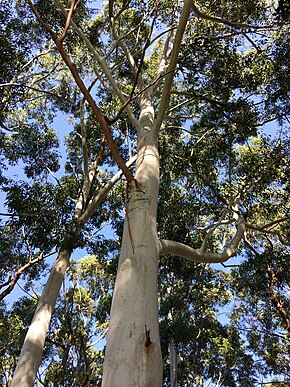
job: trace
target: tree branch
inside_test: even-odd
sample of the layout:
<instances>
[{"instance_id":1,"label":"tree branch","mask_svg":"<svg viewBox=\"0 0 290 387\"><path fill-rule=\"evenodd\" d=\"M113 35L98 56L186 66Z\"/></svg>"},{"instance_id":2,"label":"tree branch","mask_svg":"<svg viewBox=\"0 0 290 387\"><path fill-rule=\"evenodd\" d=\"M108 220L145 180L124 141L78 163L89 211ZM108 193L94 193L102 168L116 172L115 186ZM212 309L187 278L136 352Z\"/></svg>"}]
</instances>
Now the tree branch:
<instances>
[{"instance_id":1,"label":"tree branch","mask_svg":"<svg viewBox=\"0 0 290 387\"><path fill-rule=\"evenodd\" d=\"M80 101L80 115L81 135L82 146L83 158L84 177L84 181L88 180L89 178L89 171L88 152L86 136L86 132L84 118L84 100Z\"/></svg>"},{"instance_id":2,"label":"tree branch","mask_svg":"<svg viewBox=\"0 0 290 387\"><path fill-rule=\"evenodd\" d=\"M57 94L50 91L45 90L27 85L22 83L13 82L9 82L9 83L0 84L0 88L3 87L13 87L26 88L35 91L47 94L52 96L58 99L63 99L63 97Z\"/></svg>"},{"instance_id":3,"label":"tree branch","mask_svg":"<svg viewBox=\"0 0 290 387\"><path fill-rule=\"evenodd\" d=\"M38 13L34 5L31 0L27 0L28 3L32 11L36 17L38 21L50 34L55 43L62 58L66 64L70 71L77 85L88 103L93 111L95 116L101 127L106 137L108 145L110 149L115 160L120 168L123 172L126 178L129 183L134 180L134 178L129 168L127 168L125 163L121 156L112 136L111 131L109 127L105 118L99 110L95 102L95 101L86 87L80 76L76 66L71 60L68 54L64 48L60 39L57 35L43 20Z\"/></svg>"},{"instance_id":4,"label":"tree branch","mask_svg":"<svg viewBox=\"0 0 290 387\"><path fill-rule=\"evenodd\" d=\"M160 102L158 110L158 114L156 118L152 133L156 137L163 121L165 113L169 100L170 96L170 92L173 80L176 66L178 60L179 52L183 36L188 19L190 14L191 6L191 0L185 0L179 24L177 28L176 34L174 39L172 51L169 65L167 70L168 74L166 77Z\"/></svg>"},{"instance_id":5,"label":"tree branch","mask_svg":"<svg viewBox=\"0 0 290 387\"><path fill-rule=\"evenodd\" d=\"M210 237L217 228L221 225L224 220L224 218L229 209L225 208L222 212L222 213L219 220L209 227L209 231L206 234L202 243L200 250L204 251L205 249L205 247Z\"/></svg>"},{"instance_id":6,"label":"tree branch","mask_svg":"<svg viewBox=\"0 0 290 387\"><path fill-rule=\"evenodd\" d=\"M177 242L169 240L159 240L159 255L168 254L176 255L187 259L194 262L201 263L219 263L227 261L231 257L236 255L237 249L240 242L243 239L245 231L245 222L243 217L239 214L237 222L237 229L236 233L228 245L223 251L219 253L207 252L202 251L202 249L194 249L189 246L182 243Z\"/></svg>"},{"instance_id":7,"label":"tree branch","mask_svg":"<svg viewBox=\"0 0 290 387\"><path fill-rule=\"evenodd\" d=\"M73 12L75 8L76 0L72 0L70 8L68 13L65 27L60 38L60 40L61 44L64 40L67 34L68 30L69 29L72 18Z\"/></svg>"},{"instance_id":8,"label":"tree branch","mask_svg":"<svg viewBox=\"0 0 290 387\"><path fill-rule=\"evenodd\" d=\"M275 230L271 230L268 228L278 225L281 223L290 219L289 215L285 217L281 218L270 222L263 226L255 225L247 223L246 224L246 228L249 229L253 230L258 231L261 233L268 234L276 235L280 242L285 245L290 245L290 241L285 239L281 232Z\"/></svg>"},{"instance_id":9,"label":"tree branch","mask_svg":"<svg viewBox=\"0 0 290 387\"><path fill-rule=\"evenodd\" d=\"M0 301L4 299L7 295L11 293L20 277L25 271L37 263L38 263L47 257L46 255L45 257L43 252L41 252L39 256L33 260L30 259L28 263L17 270L16 274L14 276L10 281L6 283L2 286L1 287L8 285L8 287L0 293ZM9 282L9 286L8 284Z\"/></svg>"},{"instance_id":10,"label":"tree branch","mask_svg":"<svg viewBox=\"0 0 290 387\"><path fill-rule=\"evenodd\" d=\"M196 16L205 20L207 20L227 25L234 28L251 28L258 29L270 27L272 26L260 26L246 23L234 22L228 20L220 17L211 16L204 13L197 8L193 1L194 0L191 0L191 3L193 11Z\"/></svg>"},{"instance_id":11,"label":"tree branch","mask_svg":"<svg viewBox=\"0 0 290 387\"><path fill-rule=\"evenodd\" d=\"M84 213L80 216L79 221L81 224L85 224L95 210L98 205L104 200L106 195L113 186L121 177L124 171L120 170L119 170L104 187L95 194L88 204L86 209ZM126 163L126 167L129 168L136 160L137 156L135 155Z\"/></svg>"},{"instance_id":12,"label":"tree branch","mask_svg":"<svg viewBox=\"0 0 290 387\"><path fill-rule=\"evenodd\" d=\"M94 60L98 62L114 91L120 100L122 104L126 103L126 98L121 91L118 86L114 79L110 70L106 63L104 58L92 44L88 38L78 26L71 20L70 24L76 32L86 44L90 52L92 53ZM131 121L135 128L139 128L139 124L137 119L128 105L126 111ZM67 14L65 8L59 0L53 0L57 6L66 17ZM95 65L94 68L95 70Z\"/></svg>"},{"instance_id":13,"label":"tree branch","mask_svg":"<svg viewBox=\"0 0 290 387\"><path fill-rule=\"evenodd\" d=\"M268 268L267 273L268 273L269 281L270 294L270 298L272 302L279 314L289 334L290 332L290 321L289 316L286 309L284 308L283 304L279 299L275 293L274 287L275 277L274 271L270 268Z\"/></svg>"},{"instance_id":14,"label":"tree branch","mask_svg":"<svg viewBox=\"0 0 290 387\"><path fill-rule=\"evenodd\" d=\"M119 43L126 57L135 76L135 85L138 81L139 87L142 88L144 87L144 83L142 78L140 75L140 70L139 70L137 65L131 52L125 44L121 37L119 36L115 27L115 22L113 17L110 17L110 22L113 34L115 38ZM142 66L142 61L141 64Z\"/></svg>"}]
</instances>

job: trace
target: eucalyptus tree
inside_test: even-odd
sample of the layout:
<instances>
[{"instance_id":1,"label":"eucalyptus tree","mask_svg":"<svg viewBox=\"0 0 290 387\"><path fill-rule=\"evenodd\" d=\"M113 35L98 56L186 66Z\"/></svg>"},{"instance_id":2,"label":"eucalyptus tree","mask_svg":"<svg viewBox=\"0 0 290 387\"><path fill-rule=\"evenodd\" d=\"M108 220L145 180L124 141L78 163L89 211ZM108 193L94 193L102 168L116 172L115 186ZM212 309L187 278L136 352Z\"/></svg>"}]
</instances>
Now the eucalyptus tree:
<instances>
[{"instance_id":1,"label":"eucalyptus tree","mask_svg":"<svg viewBox=\"0 0 290 387\"><path fill-rule=\"evenodd\" d=\"M104 5L104 12L89 17L80 2L63 3L57 0L49 6L27 0L28 5L48 39L52 40L91 110L90 114L102 130L108 149L127 180L125 195L126 218L111 310L102 381L102 386L160 386L162 382L162 360L159 334L157 284L159 256L172 255L197 263L221 263L238 254L244 260L250 252L260 255L265 253L269 245L279 245L283 252L287 251L289 227L289 188L285 177L289 163L289 139L282 129L288 118L287 100L289 88L281 81L286 73L281 54L287 47L287 26L277 22L273 6L267 1L228 2L199 4L188 0L181 2L129 2L110 1ZM32 385L40 359L50 317L75 239L95 208L99 195L87 200L91 185L84 131L82 131L83 185L79 193L74 215L25 341L12 385ZM205 343L209 342L221 357L215 362L217 368L226 359L229 363L217 377L210 363L207 376L229 385L244 385L249 376L241 364L251 365L247 369L254 378L253 359L248 359L235 329L224 331L215 319L210 319L210 329L202 329L203 320L187 313L188 326L200 326L196 339L201 335ZM138 154L134 175L124 163L124 150L117 148L127 137L129 148ZM277 120L282 128L273 142L267 139L262 133L266 123ZM87 46L80 61L70 39L75 36ZM187 344L189 362L194 362L194 355L203 352ZM208 333L221 331L225 345L218 344L218 339ZM177 308L166 308L162 312L169 317ZM198 295L191 294L190 303L198 305ZM228 296L225 290L223 298L215 302L226 303ZM163 268L161 278L171 278L164 274L166 266L162 257ZM164 299L167 295L161 284L160 289ZM90 81L96 82L98 87L87 86ZM198 268L194 274L198 289ZM41 330L34 329L36 324L43 325ZM182 343L187 343L185 338L176 337ZM227 351L236 354L227 359ZM214 290L209 287L208 294L213 296ZM201 361L196 370L206 366ZM273 305L275 294L271 290ZM38 351L34 352L33 341ZM179 260L178 265L186 265Z\"/></svg>"},{"instance_id":2,"label":"eucalyptus tree","mask_svg":"<svg viewBox=\"0 0 290 387\"><path fill-rule=\"evenodd\" d=\"M37 34L38 25L26 18L27 7L19 4L9 11L12 15L10 21L8 4L4 3L3 7L4 42L16 58L13 63L11 54L2 65L3 73L1 88L3 108L3 118L1 122L1 151L3 176L1 183L4 192L7 212L1 214L5 219L1 226L1 300L13 290L20 277L25 278L26 282L25 286L27 291L34 280L38 280L46 268L45 260L58 252L58 256L51 272L51 280L47 282L46 291L40 301L34 317L33 338L37 329L37 320L47 325L42 332L46 332L51 315L46 313L46 307L42 308L43 300L49 292L49 302L55 305L54 292L57 296L72 250L84 244L92 229L96 233L104 220L101 212L97 213L96 209L110 189L120 179L122 172L106 173L104 165L109 155L104 149L104 140L99 127L91 119L82 100L71 86L71 81L67 80L63 66L50 45ZM59 154L57 150L59 143L56 132L51 128L56 109L70 113L81 118L75 125L76 130L67 140L70 149L64 174L60 179L55 174L59 168ZM30 343L28 351L24 349L25 356L34 367L35 373L38 367L34 362L35 357L41 360L45 334L40 345ZM19 38L14 29L19 24L25 32L29 31L35 39L30 36L29 42L23 39L18 46L14 41L14 35ZM19 164L23 165L23 176L14 176L10 168ZM13 307L12 313L6 311L2 303L3 321L11 315L11 321L16 321ZM30 52L26 48L31 47L32 41L36 44ZM40 352L39 356L29 354L36 350ZM77 218L84 215L83 221L79 223ZM4 339L3 335L3 357L5 352ZM135 161L133 156L128 165ZM19 22L22 15L25 22ZM16 363L14 358L10 365ZM2 370L6 375L5 366ZM22 327L28 324L24 321ZM5 360L9 362L9 355ZM8 163L9 169L5 172ZM15 172L20 173L18 168Z\"/></svg>"}]
</instances>

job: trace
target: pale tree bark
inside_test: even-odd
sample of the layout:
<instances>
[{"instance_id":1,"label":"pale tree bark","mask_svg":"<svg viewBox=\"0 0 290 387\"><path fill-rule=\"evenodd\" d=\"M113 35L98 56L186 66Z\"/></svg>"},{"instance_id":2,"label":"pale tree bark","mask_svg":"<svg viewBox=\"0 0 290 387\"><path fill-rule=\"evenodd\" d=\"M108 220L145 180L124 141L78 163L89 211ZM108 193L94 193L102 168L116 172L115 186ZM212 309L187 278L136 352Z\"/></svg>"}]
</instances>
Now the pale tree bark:
<instances>
[{"instance_id":1,"label":"pale tree bark","mask_svg":"<svg viewBox=\"0 0 290 387\"><path fill-rule=\"evenodd\" d=\"M135 180L130 184L127 201L127 211L123 234L121 251L111 310L103 373L102 387L160 387L162 383L162 358L160 345L157 300L157 279L159 248L159 242L157 236L157 210L159 187L159 157L157 141L158 135L170 96L170 91L182 38L189 15L191 6L189 1L185 1L179 26L176 31L171 58L168 67L170 71L166 78L161 99L160 109L156 119L152 100L154 87L150 88L143 92L140 98L140 113L138 137L138 148Z\"/></svg>"},{"instance_id":2,"label":"pale tree bark","mask_svg":"<svg viewBox=\"0 0 290 387\"><path fill-rule=\"evenodd\" d=\"M147 387L162 386L162 362L160 346L157 305L157 285L158 251L156 226L157 201L159 185L159 160L157 146L147 137L143 141L138 153L136 176L137 183L131 183L129 190L127 208L127 216L123 234L122 245L111 311L103 375L102 387L117 386Z\"/></svg>"},{"instance_id":3,"label":"pale tree bark","mask_svg":"<svg viewBox=\"0 0 290 387\"><path fill-rule=\"evenodd\" d=\"M75 218L63 242L43 292L39 300L37 308L25 338L11 385L13 387L32 387L34 383L39 366L41 362L46 336L51 318L62 282L63 282L73 249L83 226L104 199L109 191L113 186L122 176L122 171L118 171L108 182L104 188L95 193L84 210L83 194L76 204ZM132 157L126 164L127 168L135 162L136 157ZM88 186L82 188L85 194L88 190ZM92 184L91 180L88 184Z\"/></svg>"},{"instance_id":4,"label":"pale tree bark","mask_svg":"<svg viewBox=\"0 0 290 387\"><path fill-rule=\"evenodd\" d=\"M41 18L31 0L27 0L38 21L52 37L64 61L70 70L76 82L104 131L109 146L115 159L129 182L128 192L127 213L124 229L120 260L113 301L104 369L103 386L149 387L162 386L162 362L160 346L157 307L157 274L159 251L159 243L157 237L156 221L159 184L159 159L157 143L158 132L166 110L182 37L191 8L189 0L185 1L179 25L175 37L168 67L169 71L164 83L159 112L156 122L154 119L154 112L150 88L142 92L140 98L140 117L137 122L128 107L127 111L132 122L138 131L138 146L136 174L134 179L119 154L106 121L98 109L88 90L81 79L76 67L64 49L63 42L70 24L75 2L73 1L67 16L66 26L60 37ZM70 249L61 250L46 287L25 342L12 385L32 386L41 357L45 336L58 293L68 264L72 248L69 242ZM123 103L124 99L102 59L95 51L94 56L101 66L111 85ZM77 222L87 220L91 207L85 212L80 202L76 207ZM84 186L84 194L89 191Z\"/></svg>"},{"instance_id":5,"label":"pale tree bark","mask_svg":"<svg viewBox=\"0 0 290 387\"><path fill-rule=\"evenodd\" d=\"M244 219L242 215L235 215L237 226L235 234L226 247L220 252L209 252L204 250L203 248L195 249L185 244L179 242L168 240L159 240L159 255L170 254L185 258L188 260L198 263L221 263L226 261L230 258L236 255L238 246L240 242L245 236L246 224Z\"/></svg>"},{"instance_id":6,"label":"pale tree bark","mask_svg":"<svg viewBox=\"0 0 290 387\"><path fill-rule=\"evenodd\" d=\"M41 362L45 339L48 329L51 317L69 261L75 240L78 236L79 230L75 229L70 232L63 243L53 267L39 302L29 329L26 336L12 381L11 387L17 387L21 386L26 387L33 387L37 371Z\"/></svg>"},{"instance_id":7,"label":"pale tree bark","mask_svg":"<svg viewBox=\"0 0 290 387\"><path fill-rule=\"evenodd\" d=\"M154 119L154 112L150 98L144 98L140 120L143 129L139 135L139 145L138 150L135 181L131 183L128 189L126 222L124 227L121 251L112 305L106 348L102 387L120 386L129 387L162 386L162 362L159 335L157 300L158 243L156 227L157 203L159 188L159 155L156 141L152 139L150 132Z\"/></svg>"}]
</instances>

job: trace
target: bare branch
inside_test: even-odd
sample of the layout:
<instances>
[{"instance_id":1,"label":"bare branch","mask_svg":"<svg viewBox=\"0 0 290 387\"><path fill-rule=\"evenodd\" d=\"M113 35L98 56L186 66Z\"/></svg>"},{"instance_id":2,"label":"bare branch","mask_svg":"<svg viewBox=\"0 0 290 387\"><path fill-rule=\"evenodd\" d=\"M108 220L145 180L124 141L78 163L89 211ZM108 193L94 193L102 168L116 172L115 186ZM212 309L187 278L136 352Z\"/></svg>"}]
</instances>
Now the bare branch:
<instances>
[{"instance_id":1,"label":"bare branch","mask_svg":"<svg viewBox=\"0 0 290 387\"><path fill-rule=\"evenodd\" d=\"M39 15L34 5L31 0L27 0L29 4L32 11L41 25L49 32L56 45L58 49L59 53L69 69L77 85L91 108L105 135L107 140L108 145L111 151L114 158L118 165L122 170L128 182L132 182L134 178L131 172L127 167L119 152L118 148L114 140L109 126L105 118L102 114L97 106L95 101L88 90L80 76L76 66L72 61L62 44L62 42L57 35L42 19Z\"/></svg>"},{"instance_id":2,"label":"bare branch","mask_svg":"<svg viewBox=\"0 0 290 387\"><path fill-rule=\"evenodd\" d=\"M84 176L84 180L86 181L88 178L89 173L88 158L88 150L87 146L86 133L84 119L84 100L83 100L81 101L80 102L80 121L81 129L82 149L83 156Z\"/></svg>"},{"instance_id":3,"label":"bare branch","mask_svg":"<svg viewBox=\"0 0 290 387\"><path fill-rule=\"evenodd\" d=\"M140 22L134 27L130 30L124 35L120 38L123 40L129 36L136 30L140 28L142 28L141 27L146 19L148 18L148 15L146 13L142 18ZM111 55L117 47L119 42L117 40L110 49L110 50L106 55L105 59L107 60ZM116 19L118 16L115 17L115 18Z\"/></svg>"},{"instance_id":4,"label":"bare branch","mask_svg":"<svg viewBox=\"0 0 290 387\"><path fill-rule=\"evenodd\" d=\"M220 219L212 225L210 226L209 230L206 234L203 241L200 249L203 251L205 250L205 247L210 237L217 228L223 223L225 215L227 214L228 210L226 207L222 212Z\"/></svg>"},{"instance_id":5,"label":"bare branch","mask_svg":"<svg viewBox=\"0 0 290 387\"><path fill-rule=\"evenodd\" d=\"M253 230L261 232L259 233L269 234L277 236L277 237L282 244L286 245L290 245L290 241L285 239L281 232L274 230L270 229L270 228L275 226L290 219L290 216L285 216L287 217L280 218L261 226L262 225L255 225L247 223L246 224L246 228Z\"/></svg>"},{"instance_id":6,"label":"bare branch","mask_svg":"<svg viewBox=\"0 0 290 387\"><path fill-rule=\"evenodd\" d=\"M25 88L42 93L44 93L52 96L59 99L63 99L63 97L57 94L47 90L45 90L27 85L26 84L13 82L7 82L9 83L0 84L0 88L3 87L14 87Z\"/></svg>"},{"instance_id":7,"label":"bare branch","mask_svg":"<svg viewBox=\"0 0 290 387\"><path fill-rule=\"evenodd\" d=\"M119 43L129 62L131 68L135 76L136 84L138 81L140 88L144 88L144 82L141 76L140 75L140 69L138 72L138 67L131 52L125 44L121 37L118 35L113 17L111 17L111 21L110 19L112 31L115 38Z\"/></svg>"},{"instance_id":8,"label":"bare branch","mask_svg":"<svg viewBox=\"0 0 290 387\"><path fill-rule=\"evenodd\" d=\"M57 35L53 30L40 16L35 6L31 0L26 0L35 16L40 25L50 34L53 39L53 41L56 37L57 39Z\"/></svg>"},{"instance_id":9,"label":"bare branch","mask_svg":"<svg viewBox=\"0 0 290 387\"><path fill-rule=\"evenodd\" d=\"M60 38L60 40L61 44L64 40L67 34L68 30L69 29L72 18L73 12L75 8L76 1L74 0L72 0L70 8L68 13L65 27Z\"/></svg>"},{"instance_id":10,"label":"bare branch","mask_svg":"<svg viewBox=\"0 0 290 387\"><path fill-rule=\"evenodd\" d=\"M42 251L39 256L33 260L30 258L28 263L23 266L19 269L17 271L13 278L9 280L9 286L4 290L0 293L0 301L4 299L7 295L11 293L15 286L21 275L31 267L46 258L48 256L44 256L44 254ZM7 284L8 286L8 283L4 284L6 285Z\"/></svg>"},{"instance_id":11,"label":"bare branch","mask_svg":"<svg viewBox=\"0 0 290 387\"><path fill-rule=\"evenodd\" d=\"M145 91L149 89L157 83L158 83L159 80L164 77L169 73L167 72L163 74L162 74L156 79L151 83L145 87L134 96L133 96L131 92L131 95L120 109L116 116L111 119L110 118L110 123L112 124L116 122L120 117L123 112L129 104L141 96Z\"/></svg>"}]
</instances>

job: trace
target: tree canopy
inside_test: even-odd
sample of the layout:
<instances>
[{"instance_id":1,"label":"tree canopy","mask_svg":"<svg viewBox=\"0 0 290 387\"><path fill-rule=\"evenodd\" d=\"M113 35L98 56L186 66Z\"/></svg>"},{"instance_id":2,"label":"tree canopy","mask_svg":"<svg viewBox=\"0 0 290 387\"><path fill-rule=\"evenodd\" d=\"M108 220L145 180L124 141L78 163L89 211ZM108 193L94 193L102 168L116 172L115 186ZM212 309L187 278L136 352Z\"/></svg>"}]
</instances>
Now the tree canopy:
<instances>
[{"instance_id":1,"label":"tree canopy","mask_svg":"<svg viewBox=\"0 0 290 387\"><path fill-rule=\"evenodd\" d=\"M278 6L269 0L219 1L104 1L3 1L0 5L0 42L2 54L0 58L0 183L3 200L0 228L0 358L1 384L10 386L25 336L35 310L41 310L43 285L51 280L63 252L65 263L54 296L57 300L46 337L42 360L35 384L46 386L101 386L104 356L112 300L118 266L124 219L127 218L130 254L137 252L135 223L130 218L132 192L142 195L144 186L134 177L139 165L134 162L147 132L157 134L160 159L160 184L158 197L156 231L160 248L158 272L158 316L163 364L163 386L181 386L218 385L229 386L288 385L290 380L289 353L290 316L289 307L290 184L289 92L289 7L281 0ZM150 329L145 325L146 339L150 345Z\"/></svg>"}]
</instances>

